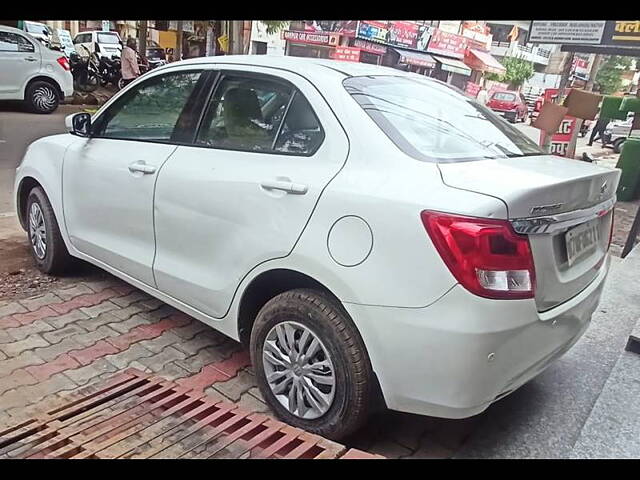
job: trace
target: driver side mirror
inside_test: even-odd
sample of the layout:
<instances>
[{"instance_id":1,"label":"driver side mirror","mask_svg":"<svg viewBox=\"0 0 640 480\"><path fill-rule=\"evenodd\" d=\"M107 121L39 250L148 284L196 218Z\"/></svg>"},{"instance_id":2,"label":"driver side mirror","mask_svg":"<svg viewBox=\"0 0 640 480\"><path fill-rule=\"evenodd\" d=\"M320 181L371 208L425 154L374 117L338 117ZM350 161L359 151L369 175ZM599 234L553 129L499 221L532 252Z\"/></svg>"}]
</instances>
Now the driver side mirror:
<instances>
[{"instance_id":1,"label":"driver side mirror","mask_svg":"<svg viewBox=\"0 0 640 480\"><path fill-rule=\"evenodd\" d=\"M91 132L91 115L85 112L75 113L76 114L68 115L65 119L65 124L69 133L79 136L84 137L89 137Z\"/></svg>"}]
</instances>

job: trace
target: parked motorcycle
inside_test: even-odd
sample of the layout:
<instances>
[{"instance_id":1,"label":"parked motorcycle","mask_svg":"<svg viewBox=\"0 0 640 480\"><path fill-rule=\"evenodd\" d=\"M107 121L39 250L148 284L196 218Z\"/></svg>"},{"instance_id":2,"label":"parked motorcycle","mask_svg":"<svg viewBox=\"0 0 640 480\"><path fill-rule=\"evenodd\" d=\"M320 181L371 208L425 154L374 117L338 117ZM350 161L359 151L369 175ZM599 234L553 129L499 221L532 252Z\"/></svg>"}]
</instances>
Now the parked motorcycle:
<instances>
[{"instance_id":1,"label":"parked motorcycle","mask_svg":"<svg viewBox=\"0 0 640 480\"><path fill-rule=\"evenodd\" d=\"M105 87L110 83L115 86L117 86L121 77L121 63L120 58L116 55L112 55L111 59L104 56L99 56L95 52L93 55L93 61L97 63L101 86Z\"/></svg>"},{"instance_id":2,"label":"parked motorcycle","mask_svg":"<svg viewBox=\"0 0 640 480\"><path fill-rule=\"evenodd\" d=\"M74 89L86 92L92 92L98 87L100 78L97 71L91 61L90 56L84 58L75 52L69 54L69 63L74 82Z\"/></svg>"}]
</instances>

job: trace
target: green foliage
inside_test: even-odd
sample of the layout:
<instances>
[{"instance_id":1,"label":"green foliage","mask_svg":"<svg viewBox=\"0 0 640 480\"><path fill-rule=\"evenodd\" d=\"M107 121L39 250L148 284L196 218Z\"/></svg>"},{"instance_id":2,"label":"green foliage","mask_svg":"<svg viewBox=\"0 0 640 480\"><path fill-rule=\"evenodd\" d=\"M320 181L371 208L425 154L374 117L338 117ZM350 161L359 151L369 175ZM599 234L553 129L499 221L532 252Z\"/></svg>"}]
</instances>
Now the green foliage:
<instances>
[{"instance_id":1,"label":"green foliage","mask_svg":"<svg viewBox=\"0 0 640 480\"><path fill-rule=\"evenodd\" d=\"M619 91L622 86L622 75L625 69L631 68L632 58L623 56L618 56L614 55L609 57L606 61L600 68L596 76L596 82L600 87L601 94L609 95Z\"/></svg>"},{"instance_id":2,"label":"green foliage","mask_svg":"<svg viewBox=\"0 0 640 480\"><path fill-rule=\"evenodd\" d=\"M496 81L510 84L512 88L516 88L522 85L527 80L533 76L534 70L532 62L527 61L523 59L515 57L506 57L501 61L506 70L505 74L486 73L484 77L488 80Z\"/></svg>"},{"instance_id":3,"label":"green foliage","mask_svg":"<svg viewBox=\"0 0 640 480\"><path fill-rule=\"evenodd\" d=\"M266 30L268 34L276 33L287 28L291 21L287 20L288 21L259 21L268 28Z\"/></svg>"},{"instance_id":4,"label":"green foliage","mask_svg":"<svg viewBox=\"0 0 640 480\"><path fill-rule=\"evenodd\" d=\"M506 70L505 74L502 77L501 81L507 83L516 88L522 85L524 82L532 77L535 71L532 62L520 58L512 57L505 57L502 62Z\"/></svg>"}]
</instances>

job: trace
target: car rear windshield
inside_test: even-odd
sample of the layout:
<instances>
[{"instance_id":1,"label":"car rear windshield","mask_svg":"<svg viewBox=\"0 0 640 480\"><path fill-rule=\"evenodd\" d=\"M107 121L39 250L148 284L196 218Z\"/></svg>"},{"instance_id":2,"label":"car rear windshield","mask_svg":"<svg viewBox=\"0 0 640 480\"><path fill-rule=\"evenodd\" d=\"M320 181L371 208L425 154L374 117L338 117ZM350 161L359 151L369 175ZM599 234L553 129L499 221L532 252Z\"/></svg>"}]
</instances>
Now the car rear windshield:
<instances>
[{"instance_id":1,"label":"car rear windshield","mask_svg":"<svg viewBox=\"0 0 640 480\"><path fill-rule=\"evenodd\" d=\"M510 102L514 102L516 98L514 94L510 93L502 92L495 92L492 98L495 100Z\"/></svg>"},{"instance_id":2,"label":"car rear windshield","mask_svg":"<svg viewBox=\"0 0 640 480\"><path fill-rule=\"evenodd\" d=\"M382 76L350 77L342 81L345 88L385 134L405 153L420 160L436 162L453 162L492 158L500 158L539 155L545 153L532 140L487 108L445 83L427 78L407 76L380 75Z\"/></svg>"},{"instance_id":3,"label":"car rear windshield","mask_svg":"<svg viewBox=\"0 0 640 480\"><path fill-rule=\"evenodd\" d=\"M119 42L119 38L116 34L102 33L98 33L97 36L98 43L103 44L118 44Z\"/></svg>"}]
</instances>

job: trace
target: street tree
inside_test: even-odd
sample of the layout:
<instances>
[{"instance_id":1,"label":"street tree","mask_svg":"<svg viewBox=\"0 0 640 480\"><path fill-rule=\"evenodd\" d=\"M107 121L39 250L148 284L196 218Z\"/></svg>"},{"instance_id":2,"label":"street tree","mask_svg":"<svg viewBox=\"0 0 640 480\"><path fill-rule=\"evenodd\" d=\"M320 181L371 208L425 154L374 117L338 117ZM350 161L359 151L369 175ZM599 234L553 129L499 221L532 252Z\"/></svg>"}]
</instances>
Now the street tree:
<instances>
[{"instance_id":1,"label":"street tree","mask_svg":"<svg viewBox=\"0 0 640 480\"><path fill-rule=\"evenodd\" d=\"M276 33L284 29L288 28L291 21L287 20L282 21L261 21L259 22L266 26L266 33L271 34Z\"/></svg>"},{"instance_id":2,"label":"street tree","mask_svg":"<svg viewBox=\"0 0 640 480\"><path fill-rule=\"evenodd\" d=\"M524 59L515 57L505 57L502 62L506 70L502 77L501 81L509 84L511 88L516 89L523 85L523 83L531 78L534 74L534 70L533 63Z\"/></svg>"},{"instance_id":3,"label":"street tree","mask_svg":"<svg viewBox=\"0 0 640 480\"><path fill-rule=\"evenodd\" d=\"M596 76L596 82L600 87L601 94L609 95L619 91L622 86L622 76L625 69L630 69L632 62L632 58L630 57L613 55L608 57L599 70Z\"/></svg>"}]
</instances>

